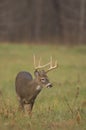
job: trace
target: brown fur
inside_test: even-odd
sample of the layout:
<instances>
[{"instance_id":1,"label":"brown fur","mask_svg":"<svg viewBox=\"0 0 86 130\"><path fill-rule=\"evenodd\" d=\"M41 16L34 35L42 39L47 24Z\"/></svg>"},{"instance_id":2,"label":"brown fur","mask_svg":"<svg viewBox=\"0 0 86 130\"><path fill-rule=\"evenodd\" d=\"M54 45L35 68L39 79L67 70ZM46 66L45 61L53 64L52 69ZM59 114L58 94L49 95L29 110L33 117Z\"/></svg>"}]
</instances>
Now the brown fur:
<instances>
[{"instance_id":1,"label":"brown fur","mask_svg":"<svg viewBox=\"0 0 86 130\"><path fill-rule=\"evenodd\" d=\"M32 110L35 100L37 96L43 87L43 86L52 87L51 83L50 83L46 74L44 70L39 71L37 70L34 72L35 78L33 79L31 74L28 72L19 72L17 76L16 77L15 85L16 87L16 91L20 105L19 105L22 110L27 111L28 114L30 114ZM37 89L38 85L39 87L41 88Z\"/></svg>"}]
</instances>

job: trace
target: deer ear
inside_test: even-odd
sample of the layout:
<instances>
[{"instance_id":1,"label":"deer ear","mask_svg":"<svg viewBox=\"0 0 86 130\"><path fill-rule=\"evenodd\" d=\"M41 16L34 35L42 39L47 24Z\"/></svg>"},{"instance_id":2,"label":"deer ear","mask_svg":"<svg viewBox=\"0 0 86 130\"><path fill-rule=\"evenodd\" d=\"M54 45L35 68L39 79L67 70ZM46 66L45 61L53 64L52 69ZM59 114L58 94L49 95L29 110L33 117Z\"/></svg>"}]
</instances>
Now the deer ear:
<instances>
[{"instance_id":1,"label":"deer ear","mask_svg":"<svg viewBox=\"0 0 86 130\"><path fill-rule=\"evenodd\" d=\"M39 73L36 69L34 72L35 77L38 77L39 75Z\"/></svg>"}]
</instances>

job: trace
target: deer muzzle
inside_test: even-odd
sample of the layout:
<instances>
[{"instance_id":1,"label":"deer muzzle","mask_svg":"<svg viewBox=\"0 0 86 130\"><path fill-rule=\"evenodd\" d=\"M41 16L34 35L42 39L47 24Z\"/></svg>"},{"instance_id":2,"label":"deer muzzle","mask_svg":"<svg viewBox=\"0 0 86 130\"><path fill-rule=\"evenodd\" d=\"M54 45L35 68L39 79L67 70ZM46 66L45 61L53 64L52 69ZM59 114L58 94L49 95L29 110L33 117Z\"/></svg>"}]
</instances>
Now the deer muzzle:
<instances>
[{"instance_id":1,"label":"deer muzzle","mask_svg":"<svg viewBox=\"0 0 86 130\"><path fill-rule=\"evenodd\" d=\"M49 83L45 85L47 86L45 87L49 88L53 87L51 83Z\"/></svg>"}]
</instances>

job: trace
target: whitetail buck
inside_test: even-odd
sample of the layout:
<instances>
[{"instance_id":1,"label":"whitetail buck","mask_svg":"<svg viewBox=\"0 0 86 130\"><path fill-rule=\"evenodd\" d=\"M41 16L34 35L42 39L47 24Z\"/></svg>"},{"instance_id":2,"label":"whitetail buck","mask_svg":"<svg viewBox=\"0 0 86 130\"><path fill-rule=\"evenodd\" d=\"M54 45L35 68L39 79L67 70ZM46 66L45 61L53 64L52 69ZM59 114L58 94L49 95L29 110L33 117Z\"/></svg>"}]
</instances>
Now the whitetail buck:
<instances>
[{"instance_id":1,"label":"whitetail buck","mask_svg":"<svg viewBox=\"0 0 86 130\"><path fill-rule=\"evenodd\" d=\"M33 79L31 74L28 72L22 71L18 73L16 79L15 84L16 88L16 92L19 100L20 106L22 109L28 112L28 114L30 114L34 104L34 102L37 96L44 86L48 87L48 88L52 87L52 85L48 79L47 74L48 71L49 73L49 71L54 69L57 68L57 62L56 60L54 67L52 64L52 58L51 56L50 62L46 64L41 66L41 60L40 58L38 66L36 66L35 55L34 57L34 65L35 69L34 74L35 78ZM50 66L48 70L46 71L44 70L40 70L43 68L49 65Z\"/></svg>"}]
</instances>

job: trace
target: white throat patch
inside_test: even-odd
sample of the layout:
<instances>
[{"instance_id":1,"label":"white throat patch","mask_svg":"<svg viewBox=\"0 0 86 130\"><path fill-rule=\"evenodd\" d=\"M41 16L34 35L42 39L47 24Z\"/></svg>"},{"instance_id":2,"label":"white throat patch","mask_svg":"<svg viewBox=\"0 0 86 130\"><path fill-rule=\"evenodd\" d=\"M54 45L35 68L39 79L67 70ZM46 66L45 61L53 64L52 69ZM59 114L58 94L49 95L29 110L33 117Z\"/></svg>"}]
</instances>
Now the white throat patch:
<instances>
[{"instance_id":1,"label":"white throat patch","mask_svg":"<svg viewBox=\"0 0 86 130\"><path fill-rule=\"evenodd\" d=\"M36 90L41 90L42 88L39 84L36 88Z\"/></svg>"}]
</instances>

